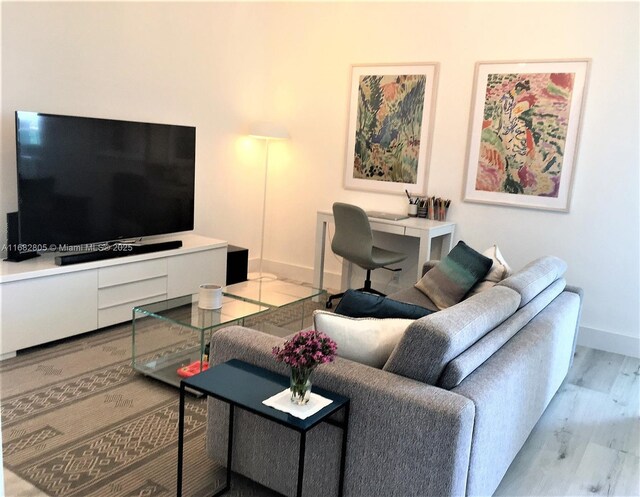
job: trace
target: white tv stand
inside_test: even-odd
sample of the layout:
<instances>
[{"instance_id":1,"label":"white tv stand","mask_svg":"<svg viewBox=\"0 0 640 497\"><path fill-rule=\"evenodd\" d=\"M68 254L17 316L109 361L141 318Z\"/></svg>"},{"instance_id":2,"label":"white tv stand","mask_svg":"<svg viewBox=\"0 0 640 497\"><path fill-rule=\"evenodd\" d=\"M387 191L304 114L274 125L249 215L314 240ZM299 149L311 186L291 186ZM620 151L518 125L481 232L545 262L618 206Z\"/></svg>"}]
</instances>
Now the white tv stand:
<instances>
[{"instance_id":1,"label":"white tv stand","mask_svg":"<svg viewBox=\"0 0 640 497\"><path fill-rule=\"evenodd\" d=\"M130 320L134 306L198 292L199 285L206 283L225 284L227 242L191 234L182 234L148 241L182 240L182 247L170 250L57 267L54 261L55 254L44 254L40 257L17 263L0 261L0 360L15 356L19 350Z\"/></svg>"}]
</instances>

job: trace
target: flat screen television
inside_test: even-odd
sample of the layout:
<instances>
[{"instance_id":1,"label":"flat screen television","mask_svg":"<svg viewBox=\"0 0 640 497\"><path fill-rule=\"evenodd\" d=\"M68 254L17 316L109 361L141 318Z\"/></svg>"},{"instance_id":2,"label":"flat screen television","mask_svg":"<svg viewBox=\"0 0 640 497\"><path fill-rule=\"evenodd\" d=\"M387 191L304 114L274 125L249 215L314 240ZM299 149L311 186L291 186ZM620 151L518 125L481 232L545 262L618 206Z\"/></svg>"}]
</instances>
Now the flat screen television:
<instances>
[{"instance_id":1,"label":"flat screen television","mask_svg":"<svg viewBox=\"0 0 640 497\"><path fill-rule=\"evenodd\" d=\"M62 251L66 247L173 233L192 230L194 223L195 127L47 114L17 111L15 115L18 183L19 239L21 244L52 247Z\"/></svg>"}]
</instances>

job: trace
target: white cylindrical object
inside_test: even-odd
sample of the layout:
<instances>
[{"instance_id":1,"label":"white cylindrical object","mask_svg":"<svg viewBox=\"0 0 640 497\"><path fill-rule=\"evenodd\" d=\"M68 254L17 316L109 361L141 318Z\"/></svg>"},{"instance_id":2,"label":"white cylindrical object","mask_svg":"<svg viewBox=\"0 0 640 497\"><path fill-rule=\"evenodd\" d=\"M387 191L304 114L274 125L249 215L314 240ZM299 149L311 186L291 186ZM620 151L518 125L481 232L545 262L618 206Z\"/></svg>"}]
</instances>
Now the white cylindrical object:
<instances>
[{"instance_id":1,"label":"white cylindrical object","mask_svg":"<svg viewBox=\"0 0 640 497\"><path fill-rule=\"evenodd\" d=\"M199 286L199 295L198 306L203 309L218 309L222 307L222 287L218 285L214 284L204 284Z\"/></svg>"},{"instance_id":2,"label":"white cylindrical object","mask_svg":"<svg viewBox=\"0 0 640 497\"><path fill-rule=\"evenodd\" d=\"M417 204L410 203L408 206L408 215L412 217L418 216L417 215L418 211L418 207Z\"/></svg>"}]
</instances>

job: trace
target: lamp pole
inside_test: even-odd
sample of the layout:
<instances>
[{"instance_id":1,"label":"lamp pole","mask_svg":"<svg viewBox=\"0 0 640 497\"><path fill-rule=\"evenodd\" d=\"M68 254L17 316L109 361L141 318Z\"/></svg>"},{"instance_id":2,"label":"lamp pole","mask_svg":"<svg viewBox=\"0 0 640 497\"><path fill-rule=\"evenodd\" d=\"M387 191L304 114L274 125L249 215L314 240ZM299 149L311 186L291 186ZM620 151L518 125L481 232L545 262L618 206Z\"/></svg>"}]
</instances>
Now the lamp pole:
<instances>
[{"instance_id":1,"label":"lamp pole","mask_svg":"<svg viewBox=\"0 0 640 497\"><path fill-rule=\"evenodd\" d=\"M288 131L281 125L271 122L256 122L251 128L249 136L266 141L265 142L264 185L263 198L262 221L262 227L260 247L260 257L258 277L253 279L262 280L267 277L270 279L278 279L275 275L263 273L264 246L265 236L266 212L267 187L268 181L269 154L271 141L276 140L289 139Z\"/></svg>"},{"instance_id":2,"label":"lamp pole","mask_svg":"<svg viewBox=\"0 0 640 497\"><path fill-rule=\"evenodd\" d=\"M268 176L269 153L270 143L270 138L266 137L265 140L266 153L265 151L264 182L263 200L262 219L262 228L261 239L260 252L259 275L259 279L262 279L263 271L263 261L264 245L265 233L266 211L267 186Z\"/></svg>"}]
</instances>

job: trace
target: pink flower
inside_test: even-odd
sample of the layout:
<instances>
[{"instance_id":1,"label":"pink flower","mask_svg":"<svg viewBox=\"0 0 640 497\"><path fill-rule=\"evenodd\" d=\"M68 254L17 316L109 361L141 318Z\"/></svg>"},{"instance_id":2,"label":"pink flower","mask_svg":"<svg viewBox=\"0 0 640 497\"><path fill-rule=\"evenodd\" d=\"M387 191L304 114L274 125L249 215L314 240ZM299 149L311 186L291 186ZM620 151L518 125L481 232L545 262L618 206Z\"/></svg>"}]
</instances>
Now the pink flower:
<instances>
[{"instance_id":1,"label":"pink flower","mask_svg":"<svg viewBox=\"0 0 640 497\"><path fill-rule=\"evenodd\" d=\"M272 352L277 362L282 362L294 368L314 369L317 365L327 363L333 361L337 350L337 346L335 342L324 333L312 330L297 333L281 347L273 347Z\"/></svg>"}]
</instances>

